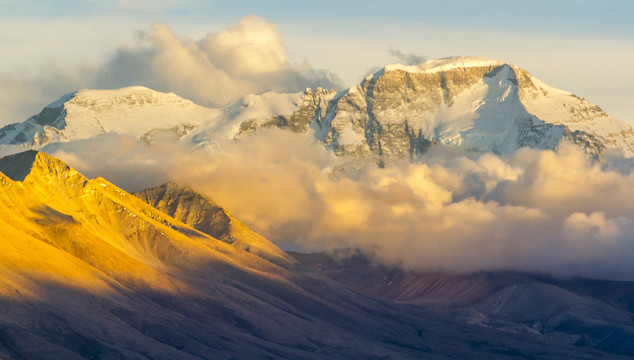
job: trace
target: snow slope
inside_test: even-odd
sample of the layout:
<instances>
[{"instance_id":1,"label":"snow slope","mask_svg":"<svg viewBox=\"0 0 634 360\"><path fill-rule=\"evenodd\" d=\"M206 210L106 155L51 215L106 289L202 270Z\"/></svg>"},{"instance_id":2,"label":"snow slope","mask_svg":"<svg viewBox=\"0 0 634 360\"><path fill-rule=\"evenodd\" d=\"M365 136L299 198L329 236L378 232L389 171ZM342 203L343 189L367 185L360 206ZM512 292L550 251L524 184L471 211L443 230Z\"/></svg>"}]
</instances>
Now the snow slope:
<instances>
[{"instance_id":1,"label":"snow slope","mask_svg":"<svg viewBox=\"0 0 634 360\"><path fill-rule=\"evenodd\" d=\"M0 144L17 144L24 143L36 149L48 143L87 139L108 133L122 134L150 142L158 136L179 138L194 128L203 124L217 124L222 114L220 110L206 108L195 104L172 93L162 93L140 86L135 86L112 90L82 90L66 95L45 107L40 113L21 123L10 125L0 130Z\"/></svg>"}]
</instances>

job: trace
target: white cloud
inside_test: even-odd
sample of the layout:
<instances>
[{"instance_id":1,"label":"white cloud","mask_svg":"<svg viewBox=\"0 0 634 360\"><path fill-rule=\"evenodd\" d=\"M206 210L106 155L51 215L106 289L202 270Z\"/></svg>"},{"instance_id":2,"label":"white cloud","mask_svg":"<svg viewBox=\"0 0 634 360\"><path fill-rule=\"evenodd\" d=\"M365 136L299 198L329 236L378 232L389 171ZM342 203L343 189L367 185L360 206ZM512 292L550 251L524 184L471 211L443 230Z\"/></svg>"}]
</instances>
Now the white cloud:
<instances>
[{"instance_id":1,"label":"white cloud","mask_svg":"<svg viewBox=\"0 0 634 360\"><path fill-rule=\"evenodd\" d=\"M131 85L143 85L162 91L171 91L204 105L217 106L225 105L239 96L269 91L286 92L296 92L308 87L322 86L329 88L340 86L337 77L325 71L317 71L305 65L292 65L288 61L275 24L255 16L249 16L239 22L217 33L209 34L200 41L178 36L165 24L155 22L151 32L142 34L140 44L131 48L120 48L117 52L100 70L101 75L95 84L116 87Z\"/></svg>"},{"instance_id":2,"label":"white cloud","mask_svg":"<svg viewBox=\"0 0 634 360\"><path fill-rule=\"evenodd\" d=\"M241 77L241 76L285 70L290 68L278 31L277 25L257 16L250 16L243 19L239 23L221 31L216 34L210 34L201 40L201 48L210 60L231 75Z\"/></svg>"},{"instance_id":3,"label":"white cloud","mask_svg":"<svg viewBox=\"0 0 634 360\"><path fill-rule=\"evenodd\" d=\"M634 264L631 260L634 244L634 173L608 170L588 160L576 146L565 144L557 152L523 149L512 155L501 157L491 154L461 153L454 149L435 148L424 163L405 162L386 168L352 169L338 176L332 176L332 169L345 164L307 136L276 129L234 142L221 143L219 152L192 151L171 143L149 148L135 140L109 135L96 142L60 144L45 149L91 176L101 175L133 191L170 180L190 185L208 195L236 216L284 248L320 250L336 247L358 247L384 261L415 269L433 268L460 271L487 269L508 269L618 279L634 279Z\"/></svg>"}]
</instances>

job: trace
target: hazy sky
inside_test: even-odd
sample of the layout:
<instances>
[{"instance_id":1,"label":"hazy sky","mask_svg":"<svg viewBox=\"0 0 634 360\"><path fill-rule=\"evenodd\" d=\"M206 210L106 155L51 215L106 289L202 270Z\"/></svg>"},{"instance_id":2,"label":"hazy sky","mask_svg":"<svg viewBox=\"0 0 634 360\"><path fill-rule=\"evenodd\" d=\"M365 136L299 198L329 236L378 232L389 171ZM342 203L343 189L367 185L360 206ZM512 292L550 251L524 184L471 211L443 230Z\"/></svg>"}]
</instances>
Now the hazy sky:
<instances>
[{"instance_id":1,"label":"hazy sky","mask_svg":"<svg viewBox=\"0 0 634 360\"><path fill-rule=\"evenodd\" d=\"M57 1L31 0L22 1L0 0L0 93L0 107L9 109L0 114L0 124L24 120L20 116L34 113L63 93L73 91L75 87L89 87L102 83L86 81L85 70L112 59L118 50L138 46L140 33L149 33L155 21L163 22L178 36L196 41L237 23L246 16L254 14L276 24L289 64L327 70L337 75L346 86L352 86L371 70L389 63L419 58L430 59L458 55L481 56L505 60L524 68L543 81L586 98L619 119L634 123L634 72L631 67L634 62L634 23L630 20L634 10L634 2L623 0L589 1L540 0L528 1L496 0L474 1L370 1L201 1L193 0L139 1L61 0Z\"/></svg>"}]
</instances>

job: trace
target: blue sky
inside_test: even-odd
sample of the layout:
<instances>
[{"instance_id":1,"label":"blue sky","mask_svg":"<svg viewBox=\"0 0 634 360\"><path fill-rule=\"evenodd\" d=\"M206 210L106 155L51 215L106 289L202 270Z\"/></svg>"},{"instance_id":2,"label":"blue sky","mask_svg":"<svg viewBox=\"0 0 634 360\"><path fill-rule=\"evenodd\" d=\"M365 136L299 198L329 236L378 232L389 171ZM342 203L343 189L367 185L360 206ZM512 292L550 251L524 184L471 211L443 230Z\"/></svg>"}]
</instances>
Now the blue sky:
<instances>
[{"instance_id":1,"label":"blue sky","mask_svg":"<svg viewBox=\"0 0 634 360\"><path fill-rule=\"evenodd\" d=\"M148 32L155 21L166 23L177 35L196 40L236 23L246 16L254 13L276 24L290 63L297 64L307 61L314 69L326 69L338 75L350 87L374 68L399 61L389 49L421 56L429 59L457 55L469 55L503 59L524 68L545 82L584 97L600 106L616 117L634 124L634 71L630 69L634 60L634 2L622 0L594 1L581 0L575 1L554 0L512 1L494 0L406 1L201 1L193 0L135 1L80 1L0 0L0 45L3 55L0 59L0 73L21 74L32 78L45 77L50 68L81 68L105 61L119 48L135 46L139 32ZM41 107L47 103L43 95Z\"/></svg>"},{"instance_id":2,"label":"blue sky","mask_svg":"<svg viewBox=\"0 0 634 360\"><path fill-rule=\"evenodd\" d=\"M538 0L528 1L506 0L457 0L441 1L419 0L385 1L346 1L324 0L318 2L269 0L229 1L135 1L131 3L123 1L59 0L54 2L42 0L13 1L3 0L0 4L3 9L1 18L64 18L114 16L127 16L141 19L187 21L204 21L209 18L216 19L236 20L247 14L254 13L274 21L310 20L345 21L356 18L368 21L405 20L445 25L458 25L468 27L505 29L509 27L528 29L538 26L554 31L596 33L631 36L634 28L630 18L634 7L631 1L625 0L598 1L594 0Z\"/></svg>"}]
</instances>

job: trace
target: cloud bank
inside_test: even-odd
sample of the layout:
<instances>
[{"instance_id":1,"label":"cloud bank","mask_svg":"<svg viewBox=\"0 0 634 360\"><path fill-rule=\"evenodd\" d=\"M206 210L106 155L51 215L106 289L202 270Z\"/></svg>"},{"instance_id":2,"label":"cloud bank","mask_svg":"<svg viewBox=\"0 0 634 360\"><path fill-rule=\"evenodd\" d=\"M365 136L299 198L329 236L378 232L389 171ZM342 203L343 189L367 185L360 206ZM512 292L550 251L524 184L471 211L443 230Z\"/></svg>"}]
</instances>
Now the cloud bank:
<instances>
[{"instance_id":1,"label":"cloud bank","mask_svg":"<svg viewBox=\"0 0 634 360\"><path fill-rule=\"evenodd\" d=\"M462 153L454 149L435 148L419 163L404 162L385 169L371 167L359 170L345 165L345 159L336 158L311 138L276 129L234 142L223 143L217 153L184 149L176 144L165 144L149 148L132 139L110 136L92 144L92 152L82 152L86 144L61 144L45 149L91 176L101 175L132 191L170 180L189 185L211 197L234 215L284 248L310 251L344 247L357 247L389 264L398 264L410 269L439 269L464 272L486 269L510 269L568 276L576 275L612 279L634 279L634 263L630 260L634 247L634 173L630 170L615 171L609 168L616 161L629 161L618 157L603 164L592 163L576 146L564 144L556 151L523 149L510 156Z\"/></svg>"},{"instance_id":2,"label":"cloud bank","mask_svg":"<svg viewBox=\"0 0 634 360\"><path fill-rule=\"evenodd\" d=\"M37 75L29 78L22 74L0 73L0 79L3 84L0 88L0 124L22 121L38 112L47 104L57 99L63 94L82 88L117 88L134 85L143 85L159 91L176 93L202 105L211 106L224 106L240 96L270 91L283 92L297 92L309 87L320 87L340 89L343 85L337 76L325 70L313 69L308 62L297 64L289 63L276 24L256 16L249 16L217 33L211 33L199 40L177 35L164 23L154 23L150 32L140 32L135 45L118 49L101 64L70 69L52 65L41 68Z\"/></svg>"}]
</instances>

